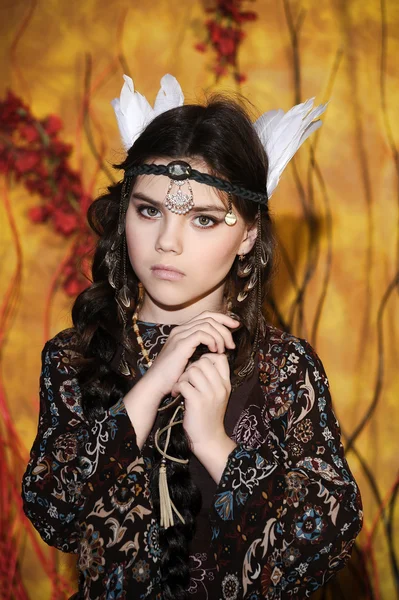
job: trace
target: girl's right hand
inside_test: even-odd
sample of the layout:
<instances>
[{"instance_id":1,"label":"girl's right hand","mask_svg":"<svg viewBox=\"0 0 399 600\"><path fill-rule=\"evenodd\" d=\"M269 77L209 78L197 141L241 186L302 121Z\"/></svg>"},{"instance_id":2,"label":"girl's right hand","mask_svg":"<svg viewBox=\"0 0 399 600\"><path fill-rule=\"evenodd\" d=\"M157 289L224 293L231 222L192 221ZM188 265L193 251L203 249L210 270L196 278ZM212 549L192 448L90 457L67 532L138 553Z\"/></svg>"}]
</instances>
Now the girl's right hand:
<instances>
[{"instance_id":1,"label":"girl's right hand","mask_svg":"<svg viewBox=\"0 0 399 600\"><path fill-rule=\"evenodd\" d=\"M231 349L236 348L230 329L236 330L240 322L227 315L219 312L204 311L185 323L177 326L172 329L162 349L143 378L154 388L157 396L162 398L170 393L174 385L185 370L188 362L200 344L206 345L210 352L224 353L226 348Z\"/></svg>"}]
</instances>

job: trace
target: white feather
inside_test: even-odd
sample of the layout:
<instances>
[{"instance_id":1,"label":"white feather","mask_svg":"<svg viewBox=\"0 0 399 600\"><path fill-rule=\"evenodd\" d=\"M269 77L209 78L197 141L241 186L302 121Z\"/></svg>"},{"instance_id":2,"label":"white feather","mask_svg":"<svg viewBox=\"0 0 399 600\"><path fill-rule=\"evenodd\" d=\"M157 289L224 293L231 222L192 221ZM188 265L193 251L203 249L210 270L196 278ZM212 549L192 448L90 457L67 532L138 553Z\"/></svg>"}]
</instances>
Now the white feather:
<instances>
[{"instance_id":1,"label":"white feather","mask_svg":"<svg viewBox=\"0 0 399 600\"><path fill-rule=\"evenodd\" d=\"M119 99L115 98L111 103L114 109L120 132L123 145L126 150L130 148L146 127L156 116L175 107L183 105L184 97L180 86L176 79L170 74L165 74L161 80L161 87L158 93L154 105L153 109L146 98L135 90L133 81L128 75L123 75L124 82Z\"/></svg>"},{"instance_id":2,"label":"white feather","mask_svg":"<svg viewBox=\"0 0 399 600\"><path fill-rule=\"evenodd\" d=\"M124 82L119 99L115 98L111 103L114 109L124 148L127 150L132 146L134 142L148 124L154 117L154 111L144 96L135 91L133 81L128 75L123 75Z\"/></svg>"},{"instance_id":3,"label":"white feather","mask_svg":"<svg viewBox=\"0 0 399 600\"><path fill-rule=\"evenodd\" d=\"M161 80L161 87L157 95L154 105L154 114L156 116L173 108L184 105L184 96L181 87L176 78L169 74L165 74Z\"/></svg>"},{"instance_id":4,"label":"white feather","mask_svg":"<svg viewBox=\"0 0 399 600\"><path fill-rule=\"evenodd\" d=\"M279 181L281 174L295 153L305 140L317 129L321 126L322 122L316 119L325 111L328 103L320 105L312 110L314 97L293 107L286 114L282 109L267 111L253 124L256 130L268 157L269 165L267 188L268 197L270 198Z\"/></svg>"}]
</instances>

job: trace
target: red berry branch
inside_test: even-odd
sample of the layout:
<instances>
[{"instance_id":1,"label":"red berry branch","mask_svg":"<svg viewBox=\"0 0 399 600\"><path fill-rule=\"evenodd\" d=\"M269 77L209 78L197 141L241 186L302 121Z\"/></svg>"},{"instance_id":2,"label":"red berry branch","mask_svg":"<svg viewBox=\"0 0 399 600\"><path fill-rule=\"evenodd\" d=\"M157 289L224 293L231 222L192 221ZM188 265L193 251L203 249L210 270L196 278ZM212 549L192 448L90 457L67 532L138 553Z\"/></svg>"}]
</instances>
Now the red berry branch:
<instances>
[{"instance_id":1,"label":"red berry branch","mask_svg":"<svg viewBox=\"0 0 399 600\"><path fill-rule=\"evenodd\" d=\"M92 199L84 191L80 174L69 166L68 161L72 152L72 146L63 142L58 138L63 126L61 119L54 114L40 120L35 118L21 99L9 91L5 100L0 103L0 173L12 178L38 197L39 203L28 211L28 216L33 223L49 222L55 231L65 237L75 236L75 243L71 257L64 265L62 273L62 285L68 295L74 296L88 286L88 281L82 272L88 271L88 257L93 245L93 240L86 221L86 210Z\"/></svg>"},{"instance_id":2,"label":"red berry branch","mask_svg":"<svg viewBox=\"0 0 399 600\"><path fill-rule=\"evenodd\" d=\"M242 10L242 6L246 0L218 0L214 8L209 8L206 12L214 15L213 18L207 20L205 24L207 29L207 37L205 41L195 45L196 49L201 52L205 52L207 48L211 48L216 51L216 62L213 68L217 82L220 77L231 73L239 84L246 81L246 75L239 71L237 58L239 47L246 35L242 29L242 25L247 22L256 20L258 15L252 11L246 11Z\"/></svg>"}]
</instances>

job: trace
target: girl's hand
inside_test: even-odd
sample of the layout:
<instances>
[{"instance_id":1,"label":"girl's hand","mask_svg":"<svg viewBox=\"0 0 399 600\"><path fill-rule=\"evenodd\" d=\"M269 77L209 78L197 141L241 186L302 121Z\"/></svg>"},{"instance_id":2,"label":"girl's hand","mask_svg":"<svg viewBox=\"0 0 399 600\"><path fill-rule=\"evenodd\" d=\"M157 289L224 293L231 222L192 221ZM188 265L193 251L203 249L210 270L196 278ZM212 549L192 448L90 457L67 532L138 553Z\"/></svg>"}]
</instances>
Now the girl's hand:
<instances>
[{"instance_id":1,"label":"girl's hand","mask_svg":"<svg viewBox=\"0 0 399 600\"><path fill-rule=\"evenodd\" d=\"M182 375L172 389L172 395L182 394L185 399L185 412L183 422L183 426L192 444L192 451L205 467L214 480L218 484L226 465L229 454L235 449L236 443L227 436L224 426L224 418L231 391L229 363L225 354L211 354L203 354L200 359L192 363Z\"/></svg>"},{"instance_id":2,"label":"girl's hand","mask_svg":"<svg viewBox=\"0 0 399 600\"><path fill-rule=\"evenodd\" d=\"M203 344L218 357L222 356L226 348L233 349L235 345L230 328L235 329L239 325L238 321L223 313L204 311L189 321L173 328L162 349L150 368L143 377L159 398L168 395L185 370L188 362L199 345Z\"/></svg>"},{"instance_id":3,"label":"girl's hand","mask_svg":"<svg viewBox=\"0 0 399 600\"><path fill-rule=\"evenodd\" d=\"M183 426L192 443L194 454L201 454L202 449L209 445L215 446L220 442L224 442L227 437L224 426L224 418L231 390L229 363L225 354L206 353L197 361L192 363L183 373L172 389L172 396L177 396L180 392L185 399L185 410Z\"/></svg>"}]
</instances>

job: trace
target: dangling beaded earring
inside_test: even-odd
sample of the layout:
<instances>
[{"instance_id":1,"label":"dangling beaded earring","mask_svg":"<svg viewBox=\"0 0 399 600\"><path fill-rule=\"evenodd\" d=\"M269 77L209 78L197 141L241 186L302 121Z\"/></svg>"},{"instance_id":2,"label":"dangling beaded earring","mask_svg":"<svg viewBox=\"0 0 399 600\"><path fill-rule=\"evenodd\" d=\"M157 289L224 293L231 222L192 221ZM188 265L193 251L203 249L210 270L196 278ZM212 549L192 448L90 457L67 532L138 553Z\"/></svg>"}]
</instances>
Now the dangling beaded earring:
<instances>
[{"instance_id":1,"label":"dangling beaded earring","mask_svg":"<svg viewBox=\"0 0 399 600\"><path fill-rule=\"evenodd\" d=\"M125 228L125 224L128 202L130 195L131 183L132 179L128 177L124 180L122 188L120 206L118 224L118 234L121 238L121 243L119 246L120 257L119 264L122 268L122 272L118 278L119 288L116 294L116 299L119 308L121 319L126 327L127 319L126 314L124 309L130 307L131 303L131 295L127 283L126 263L127 261L127 249Z\"/></svg>"},{"instance_id":2,"label":"dangling beaded earring","mask_svg":"<svg viewBox=\"0 0 399 600\"><path fill-rule=\"evenodd\" d=\"M253 256L249 257L245 263L243 262L245 258L246 255L240 255L239 258L240 263L243 263L238 265L237 272L238 277L243 278L245 278L250 275L253 269L255 261L255 257ZM246 298L247 294L244 295L246 296L241 297L240 301L244 300Z\"/></svg>"},{"instance_id":3,"label":"dangling beaded earring","mask_svg":"<svg viewBox=\"0 0 399 600\"><path fill-rule=\"evenodd\" d=\"M255 334L250 357L240 370L234 372L238 377L243 378L251 374L255 365L255 360L259 339L260 325L262 305L262 293L261 268L267 264L262 259L261 228L261 205L258 203L257 226L257 235L255 245L255 250L254 257L238 269L238 275L243 278L253 271L249 280L244 287L239 293L237 297L237 302L242 302L255 287L257 284L257 321Z\"/></svg>"},{"instance_id":4,"label":"dangling beaded earring","mask_svg":"<svg viewBox=\"0 0 399 600\"><path fill-rule=\"evenodd\" d=\"M117 304L119 317L122 323L122 339L126 334L126 328L128 320L126 309L130 308L131 304L131 294L127 282L127 250L125 230L125 222L132 181L132 177L125 177L122 186L118 220L117 236L105 257L105 261L108 267L108 282L115 291L115 300ZM119 363L119 371L124 375L128 376L133 374L128 365L125 359L125 351L123 347L121 354L117 356Z\"/></svg>"}]
</instances>

